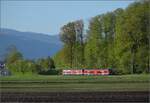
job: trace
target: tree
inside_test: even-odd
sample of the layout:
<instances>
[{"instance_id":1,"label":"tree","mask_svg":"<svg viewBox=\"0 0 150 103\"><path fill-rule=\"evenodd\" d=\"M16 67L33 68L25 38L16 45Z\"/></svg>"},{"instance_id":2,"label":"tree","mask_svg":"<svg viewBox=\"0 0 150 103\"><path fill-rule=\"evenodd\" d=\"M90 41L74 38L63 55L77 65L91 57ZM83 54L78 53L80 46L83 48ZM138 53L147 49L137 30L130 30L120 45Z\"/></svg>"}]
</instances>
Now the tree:
<instances>
[{"instance_id":1,"label":"tree","mask_svg":"<svg viewBox=\"0 0 150 103\"><path fill-rule=\"evenodd\" d=\"M36 63L38 67L38 70L39 72L51 70L55 68L55 65L53 59L50 57L46 57L48 58L42 58L38 60L37 61Z\"/></svg>"},{"instance_id":2,"label":"tree","mask_svg":"<svg viewBox=\"0 0 150 103\"><path fill-rule=\"evenodd\" d=\"M60 35L61 39L64 44L64 46L61 51L59 51L55 57L55 60L59 60L60 61L55 64L61 64L58 66L65 67L84 68L80 65L84 65L84 67L88 68L111 68L115 70L116 74L124 74L149 72L150 67L149 62L150 61L149 56L150 52L149 47L149 42L150 38L149 33L149 24L150 26L149 20L150 16L149 14L150 4L149 0L144 0L142 1L134 2L125 9L123 9L119 8L112 12L108 12L104 14L95 16L89 21L89 26L86 34L86 38L85 39L83 34L84 28L83 21L81 20L73 22L71 22L65 25L61 28L61 32Z\"/></svg>"},{"instance_id":3,"label":"tree","mask_svg":"<svg viewBox=\"0 0 150 103\"><path fill-rule=\"evenodd\" d=\"M47 58L48 63L49 67L48 65L49 69L54 69L55 68L55 64L53 59L50 57Z\"/></svg>"},{"instance_id":4,"label":"tree","mask_svg":"<svg viewBox=\"0 0 150 103\"><path fill-rule=\"evenodd\" d=\"M82 20L78 20L74 22L75 24L76 38L75 47L75 51L74 56L75 54L74 58L75 56L74 61L75 67L79 68L83 68L85 59L84 58L84 37L83 33L84 29L84 25Z\"/></svg>"},{"instance_id":5,"label":"tree","mask_svg":"<svg viewBox=\"0 0 150 103\"><path fill-rule=\"evenodd\" d=\"M107 12L107 13L102 15L101 23L102 27L103 41L103 43L101 43L102 47L101 50L102 52L101 57L102 55L101 61L104 61L103 66L103 68L114 68L115 66L115 62L114 49L114 45L115 29L115 24L116 20L115 13L113 12Z\"/></svg>"},{"instance_id":6,"label":"tree","mask_svg":"<svg viewBox=\"0 0 150 103\"><path fill-rule=\"evenodd\" d=\"M74 22L70 22L66 25L65 25L61 28L60 37L61 41L63 42L65 46L64 45L64 49L66 49L65 56L66 62L70 64L69 65L71 68L73 66L74 54L74 50L76 39L75 22L74 24Z\"/></svg>"},{"instance_id":7,"label":"tree","mask_svg":"<svg viewBox=\"0 0 150 103\"><path fill-rule=\"evenodd\" d=\"M149 44L148 31L149 23L148 25L149 19L149 14L148 16L149 10L149 2L145 1L146 2L136 2L129 6L126 11L125 18L126 18L125 21L126 21L124 25L125 25L124 30L126 30L125 34L129 36L130 44L130 48L132 56L131 58L132 70L133 73L137 73L138 69L140 69L140 65L143 65L142 61L138 65L137 61L138 59L137 54L142 51L139 50L143 50L144 54L146 54L148 57L148 52L149 48L148 50ZM147 67L143 67L143 71L145 71L144 69L148 68ZM142 57L146 59L144 61L148 59L143 55L144 56ZM142 60L143 60L142 58L138 58ZM147 62L143 64L149 63ZM144 46L145 48L145 49L143 48ZM141 48L143 49L140 49Z\"/></svg>"},{"instance_id":8,"label":"tree","mask_svg":"<svg viewBox=\"0 0 150 103\"><path fill-rule=\"evenodd\" d=\"M64 69L69 68L69 65L67 61L66 60L65 55L66 57L66 51L65 53L66 48L64 46L62 49L53 56L54 61L57 68L66 68Z\"/></svg>"},{"instance_id":9,"label":"tree","mask_svg":"<svg viewBox=\"0 0 150 103\"><path fill-rule=\"evenodd\" d=\"M6 61L9 65L9 63L13 63L17 61L18 60L22 60L23 59L23 55L19 52L15 46L11 46L9 49L9 51L7 55L6 56Z\"/></svg>"},{"instance_id":10,"label":"tree","mask_svg":"<svg viewBox=\"0 0 150 103\"><path fill-rule=\"evenodd\" d=\"M125 10L125 12L119 16L118 17L117 21L116 34L116 53L117 51L116 55L118 58L119 63L118 68L122 68L127 73L137 73L141 67L140 64L141 65L146 65L146 63L149 64L148 62L149 58L145 58L148 57L149 48L148 50L149 45L148 41L148 28L147 28L149 24L148 25L149 19L149 2L136 2L132 4ZM141 73L149 68L147 64L147 67L142 67L143 68L142 72L140 69ZM144 53L143 57L138 55L143 55L139 53ZM143 61L148 61L144 63Z\"/></svg>"},{"instance_id":11,"label":"tree","mask_svg":"<svg viewBox=\"0 0 150 103\"><path fill-rule=\"evenodd\" d=\"M85 49L85 56L86 64L88 68L97 68L101 66L101 62L100 64L101 61L99 61L100 59L99 60L100 56L100 51L101 45L100 47L102 40L102 31L100 19L101 17L99 16L95 16L97 17L92 18L90 22L88 33L87 37L88 35L88 37Z\"/></svg>"}]
</instances>

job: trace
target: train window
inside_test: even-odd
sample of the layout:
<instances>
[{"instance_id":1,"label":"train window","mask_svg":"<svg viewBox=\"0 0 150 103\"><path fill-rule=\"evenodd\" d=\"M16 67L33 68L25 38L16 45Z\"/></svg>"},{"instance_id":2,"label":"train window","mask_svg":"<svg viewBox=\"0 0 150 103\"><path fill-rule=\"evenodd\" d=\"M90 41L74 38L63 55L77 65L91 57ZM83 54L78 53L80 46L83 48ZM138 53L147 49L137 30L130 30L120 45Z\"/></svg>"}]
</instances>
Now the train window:
<instances>
[{"instance_id":1,"label":"train window","mask_svg":"<svg viewBox=\"0 0 150 103\"><path fill-rule=\"evenodd\" d=\"M107 69L106 71L105 69L104 73L108 73Z\"/></svg>"},{"instance_id":2,"label":"train window","mask_svg":"<svg viewBox=\"0 0 150 103\"><path fill-rule=\"evenodd\" d=\"M103 73L101 71L97 71L97 73Z\"/></svg>"},{"instance_id":3,"label":"train window","mask_svg":"<svg viewBox=\"0 0 150 103\"><path fill-rule=\"evenodd\" d=\"M90 73L94 73L94 71L90 71Z\"/></svg>"}]
</instances>

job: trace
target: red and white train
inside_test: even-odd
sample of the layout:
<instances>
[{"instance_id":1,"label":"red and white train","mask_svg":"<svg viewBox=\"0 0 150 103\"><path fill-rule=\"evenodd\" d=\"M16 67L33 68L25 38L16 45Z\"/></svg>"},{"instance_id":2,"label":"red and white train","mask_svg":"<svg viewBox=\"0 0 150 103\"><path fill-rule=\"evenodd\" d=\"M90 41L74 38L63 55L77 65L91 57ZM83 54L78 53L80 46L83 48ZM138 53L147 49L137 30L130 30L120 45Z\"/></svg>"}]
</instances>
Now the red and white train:
<instances>
[{"instance_id":1,"label":"red and white train","mask_svg":"<svg viewBox=\"0 0 150 103\"><path fill-rule=\"evenodd\" d=\"M108 69L92 69L90 70L86 69L82 69L80 70L64 70L62 71L63 75L109 75L110 74L110 70Z\"/></svg>"}]
</instances>

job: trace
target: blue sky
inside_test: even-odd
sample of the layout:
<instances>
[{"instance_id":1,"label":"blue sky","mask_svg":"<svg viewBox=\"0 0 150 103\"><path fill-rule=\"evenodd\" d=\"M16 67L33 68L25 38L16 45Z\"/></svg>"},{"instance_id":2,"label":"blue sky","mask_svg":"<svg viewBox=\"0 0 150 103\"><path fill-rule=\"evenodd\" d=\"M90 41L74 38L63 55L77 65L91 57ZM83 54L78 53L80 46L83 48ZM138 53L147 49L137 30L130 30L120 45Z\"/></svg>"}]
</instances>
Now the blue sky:
<instances>
[{"instance_id":1,"label":"blue sky","mask_svg":"<svg viewBox=\"0 0 150 103\"><path fill-rule=\"evenodd\" d=\"M117 0L111 1L112 0L104 1L41 1L6 1L2 0L1 2L1 6L0 23L2 28L7 28L14 29L22 31L29 31L41 33L44 33L52 35L58 34L60 30L60 26L61 27L65 24L70 21L78 20L79 19L83 19L85 23L86 24L87 24L91 17L95 16L99 14L105 13L109 11L112 11L118 8L125 8L131 3L135 1L131 0L126 0L122 1Z\"/></svg>"}]
</instances>

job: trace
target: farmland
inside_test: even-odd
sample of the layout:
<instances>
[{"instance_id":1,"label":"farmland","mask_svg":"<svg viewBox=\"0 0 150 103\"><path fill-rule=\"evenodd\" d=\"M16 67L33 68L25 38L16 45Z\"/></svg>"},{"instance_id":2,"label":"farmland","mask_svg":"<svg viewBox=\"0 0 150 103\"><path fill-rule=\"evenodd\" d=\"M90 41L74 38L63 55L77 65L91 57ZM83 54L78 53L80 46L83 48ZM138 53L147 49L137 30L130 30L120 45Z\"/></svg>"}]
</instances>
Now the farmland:
<instances>
[{"instance_id":1,"label":"farmland","mask_svg":"<svg viewBox=\"0 0 150 103\"><path fill-rule=\"evenodd\" d=\"M150 77L147 73L147 75L137 75L107 76L61 76L63 75L57 76L46 76L36 75L32 76L30 75L18 76L2 77L0 78L1 88L1 101L4 102L59 102L63 103L70 102L84 102L88 103L93 102L142 102L148 102L149 86L149 77Z\"/></svg>"},{"instance_id":2,"label":"farmland","mask_svg":"<svg viewBox=\"0 0 150 103\"><path fill-rule=\"evenodd\" d=\"M38 75L30 76L32 75L28 75L24 76L16 76L4 77L0 78L1 87L1 91L5 92L9 91L9 92L13 91L12 92L17 90L17 92L56 92L60 91L65 92L81 92L106 91L148 91L149 89L149 75L136 75L110 76L61 76L63 75L57 76L44 76Z\"/></svg>"}]
</instances>

